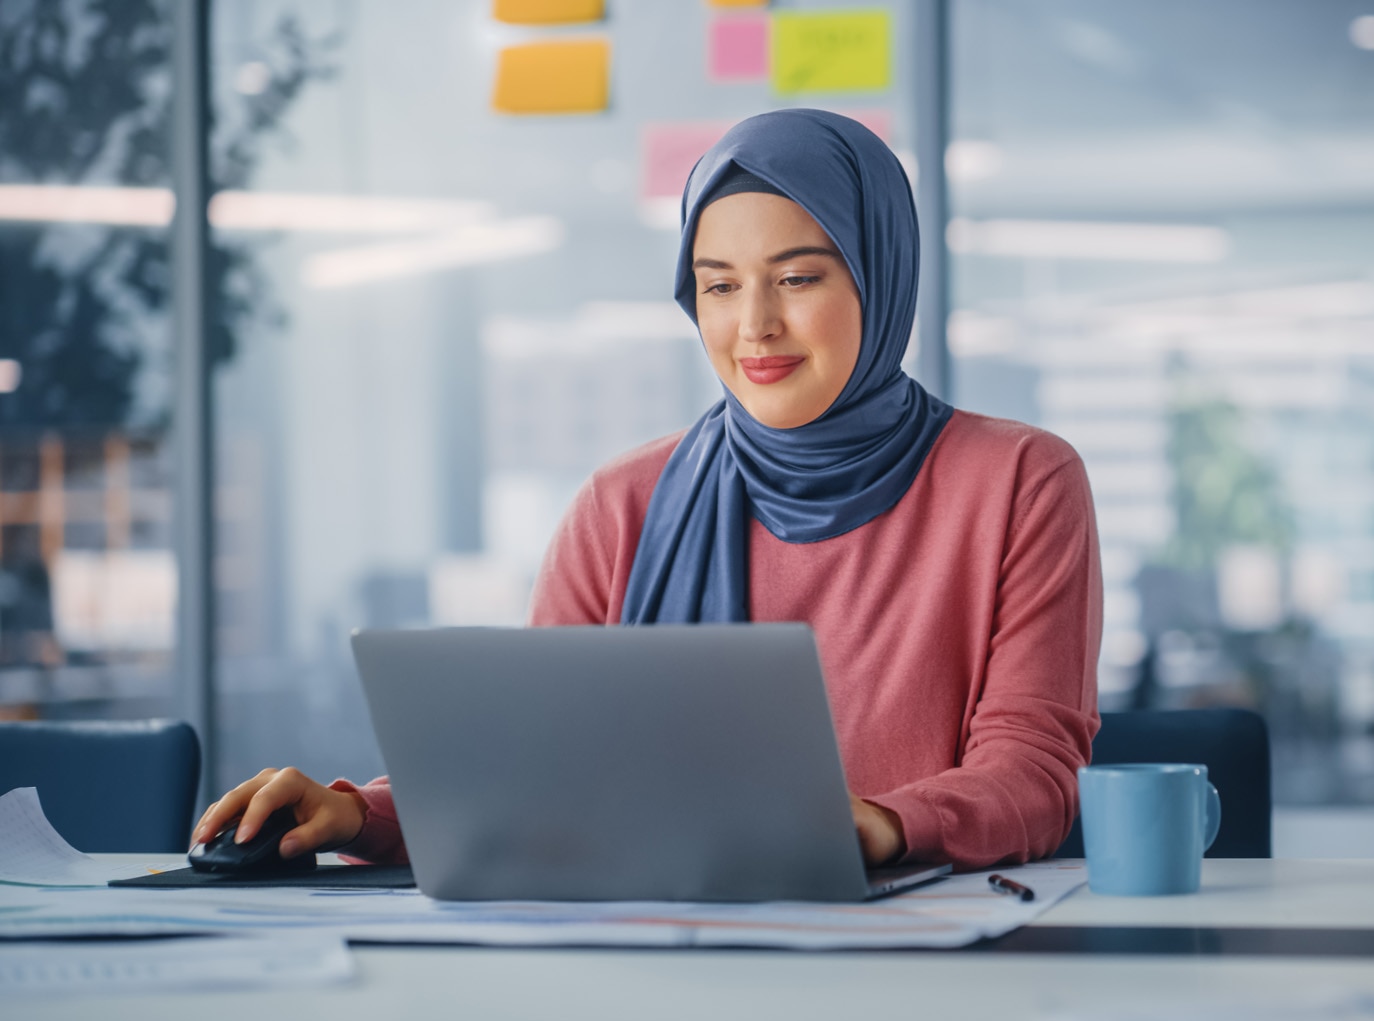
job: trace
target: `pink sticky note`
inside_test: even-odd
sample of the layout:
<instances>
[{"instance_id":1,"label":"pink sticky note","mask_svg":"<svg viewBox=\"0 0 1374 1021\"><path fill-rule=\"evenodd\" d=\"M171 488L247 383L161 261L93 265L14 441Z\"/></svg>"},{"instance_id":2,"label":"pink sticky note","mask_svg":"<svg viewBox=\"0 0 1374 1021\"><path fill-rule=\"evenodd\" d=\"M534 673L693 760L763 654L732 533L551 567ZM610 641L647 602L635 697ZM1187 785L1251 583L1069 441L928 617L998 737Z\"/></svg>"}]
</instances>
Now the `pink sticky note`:
<instances>
[{"instance_id":1,"label":"pink sticky note","mask_svg":"<svg viewBox=\"0 0 1374 1021\"><path fill-rule=\"evenodd\" d=\"M644 126L641 137L641 197L646 198L680 197L691 170L701 155L723 136L732 122L702 122L648 124Z\"/></svg>"},{"instance_id":2,"label":"pink sticky note","mask_svg":"<svg viewBox=\"0 0 1374 1021\"><path fill-rule=\"evenodd\" d=\"M693 166L702 154L724 135L734 121L700 121L673 123L649 123L643 127L641 135L641 197L647 199L670 197L679 199ZM862 123L885 141L892 143L892 117L889 111L877 107L857 110L851 109L838 111Z\"/></svg>"},{"instance_id":3,"label":"pink sticky note","mask_svg":"<svg viewBox=\"0 0 1374 1021\"><path fill-rule=\"evenodd\" d=\"M890 145L892 141L892 116L889 111L882 109L873 109L853 110L837 110L836 111L857 121L872 131Z\"/></svg>"},{"instance_id":4,"label":"pink sticky note","mask_svg":"<svg viewBox=\"0 0 1374 1021\"><path fill-rule=\"evenodd\" d=\"M742 81L765 80L769 74L769 20L767 14L747 14L716 17L711 23L708 32L708 76L715 81Z\"/></svg>"}]
</instances>

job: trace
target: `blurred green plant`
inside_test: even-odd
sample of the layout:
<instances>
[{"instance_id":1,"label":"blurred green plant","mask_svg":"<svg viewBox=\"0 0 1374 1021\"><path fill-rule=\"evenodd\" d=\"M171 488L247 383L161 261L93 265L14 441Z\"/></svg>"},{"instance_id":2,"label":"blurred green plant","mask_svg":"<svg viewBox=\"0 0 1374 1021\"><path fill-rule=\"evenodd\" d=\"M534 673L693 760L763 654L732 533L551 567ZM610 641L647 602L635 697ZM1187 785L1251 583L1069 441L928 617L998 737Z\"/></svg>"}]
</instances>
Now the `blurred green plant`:
<instances>
[{"instance_id":1,"label":"blurred green plant","mask_svg":"<svg viewBox=\"0 0 1374 1021\"><path fill-rule=\"evenodd\" d=\"M0 429L71 431L130 426L165 427L171 409L165 406L138 407L139 374L160 371L170 377L174 349L165 312L170 302L170 253L165 229L41 224L21 221L0 229L0 358L19 361L23 378L17 390L0 396ZM171 181L172 23L174 0L0 0L0 183L95 185L165 189ZM285 17L262 44L259 60L269 71L259 91L220 105L211 140L211 171L216 189L247 186L270 136L281 133L284 116L309 82L331 76L325 60L338 38L307 39L296 19ZM208 270L212 299L210 357L218 364L233 358L239 336L249 323L281 320L250 242L220 242L210 249ZM148 365L150 354L166 364Z\"/></svg>"},{"instance_id":2,"label":"blurred green plant","mask_svg":"<svg viewBox=\"0 0 1374 1021\"><path fill-rule=\"evenodd\" d=\"M1171 501L1175 516L1174 531L1157 559L1162 565L1185 570L1214 569L1224 549L1238 545L1262 546L1283 554L1291 548L1294 532L1292 515L1282 498L1281 487L1271 467L1246 444L1244 415L1235 405L1219 397L1189 390L1175 400L1168 417L1167 459L1173 474Z\"/></svg>"}]
</instances>

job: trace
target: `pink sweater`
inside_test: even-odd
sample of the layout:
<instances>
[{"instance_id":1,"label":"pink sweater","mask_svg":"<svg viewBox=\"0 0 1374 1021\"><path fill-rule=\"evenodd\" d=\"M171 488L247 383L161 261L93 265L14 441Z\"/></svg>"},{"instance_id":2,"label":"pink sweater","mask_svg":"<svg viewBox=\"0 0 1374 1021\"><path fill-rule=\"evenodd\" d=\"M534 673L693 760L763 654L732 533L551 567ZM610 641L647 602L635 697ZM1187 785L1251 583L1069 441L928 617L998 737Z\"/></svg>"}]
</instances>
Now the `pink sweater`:
<instances>
[{"instance_id":1,"label":"pink sweater","mask_svg":"<svg viewBox=\"0 0 1374 1021\"><path fill-rule=\"evenodd\" d=\"M816 634L848 785L860 796L894 811L901 818L908 858L973 868L1046 856L1061 844L1077 812L1076 768L1087 761L1097 725L1096 670L1101 631L1102 586L1093 505L1083 465L1069 444L1048 433L1017 423L955 411L909 491L893 509L851 533L812 544L786 544L753 521L749 541L751 619L758 621L804 621ZM631 452L598 470L579 492L551 543L533 593L530 624L616 624L650 494L678 438L672 435ZM359 789L343 780L334 786L362 793L369 807L366 825L348 852L369 860L402 860L405 855L385 779Z\"/></svg>"}]
</instances>

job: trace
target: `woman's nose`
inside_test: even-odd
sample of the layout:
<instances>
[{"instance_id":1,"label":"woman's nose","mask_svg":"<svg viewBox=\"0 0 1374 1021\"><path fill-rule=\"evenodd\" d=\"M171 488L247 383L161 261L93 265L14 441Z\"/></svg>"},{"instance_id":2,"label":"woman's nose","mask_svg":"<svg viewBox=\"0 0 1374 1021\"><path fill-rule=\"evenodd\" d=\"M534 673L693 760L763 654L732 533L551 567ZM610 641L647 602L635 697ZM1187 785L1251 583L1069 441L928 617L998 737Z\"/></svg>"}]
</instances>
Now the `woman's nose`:
<instances>
[{"instance_id":1,"label":"woman's nose","mask_svg":"<svg viewBox=\"0 0 1374 1021\"><path fill-rule=\"evenodd\" d=\"M741 339L752 342L760 342L769 340L777 336L781 331L781 319L777 299L766 289L758 289L745 293L740 312L739 329Z\"/></svg>"}]
</instances>

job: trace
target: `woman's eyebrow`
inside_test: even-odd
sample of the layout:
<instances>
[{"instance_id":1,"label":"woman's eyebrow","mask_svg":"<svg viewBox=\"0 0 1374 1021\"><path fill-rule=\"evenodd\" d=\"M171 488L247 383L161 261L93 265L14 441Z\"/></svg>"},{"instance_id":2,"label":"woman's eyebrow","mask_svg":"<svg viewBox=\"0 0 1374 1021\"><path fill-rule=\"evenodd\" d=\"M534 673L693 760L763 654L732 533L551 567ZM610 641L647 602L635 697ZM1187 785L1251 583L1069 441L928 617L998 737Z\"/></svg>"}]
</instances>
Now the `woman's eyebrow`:
<instances>
[{"instance_id":1,"label":"woman's eyebrow","mask_svg":"<svg viewBox=\"0 0 1374 1021\"><path fill-rule=\"evenodd\" d=\"M811 255L827 256L838 260L842 257L836 250L823 246L798 246L778 253L768 258L769 264L775 264L785 262L794 258Z\"/></svg>"},{"instance_id":2,"label":"woman's eyebrow","mask_svg":"<svg viewBox=\"0 0 1374 1021\"><path fill-rule=\"evenodd\" d=\"M835 249L823 246L797 246L772 255L767 260L769 264L778 264L794 258L811 255L825 256L838 260L842 259L840 255ZM734 268L732 264L722 260L702 257L694 260L692 266L693 270L704 268L717 269L730 269Z\"/></svg>"}]
</instances>

